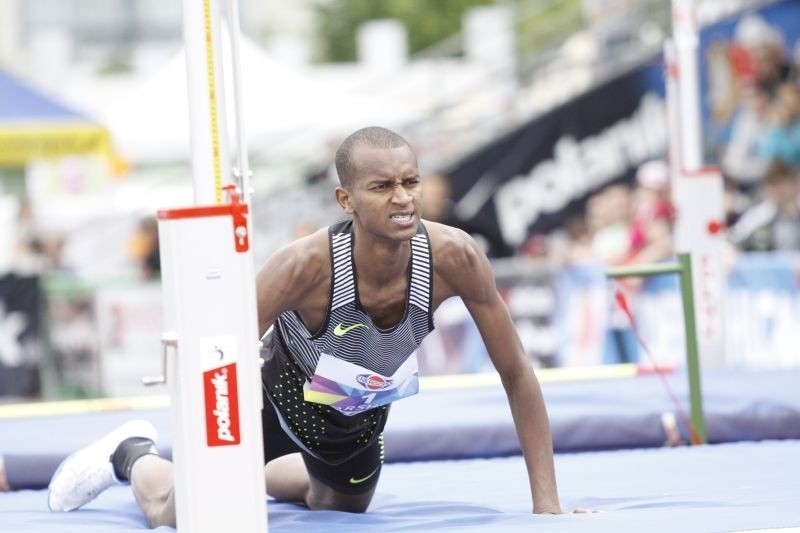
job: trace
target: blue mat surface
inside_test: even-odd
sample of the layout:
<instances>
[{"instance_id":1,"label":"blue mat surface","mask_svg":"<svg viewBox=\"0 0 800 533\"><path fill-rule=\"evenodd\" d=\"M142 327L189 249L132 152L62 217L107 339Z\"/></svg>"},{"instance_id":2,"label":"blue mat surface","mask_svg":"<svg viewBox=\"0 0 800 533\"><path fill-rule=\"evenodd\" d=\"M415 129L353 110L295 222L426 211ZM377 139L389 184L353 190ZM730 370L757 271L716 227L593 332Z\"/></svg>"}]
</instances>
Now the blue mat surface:
<instances>
[{"instance_id":1,"label":"blue mat surface","mask_svg":"<svg viewBox=\"0 0 800 533\"><path fill-rule=\"evenodd\" d=\"M394 404L386 430L386 457L388 462L400 461L504 456L519 453L519 446L503 388L497 385L449 390L424 391ZM564 452L661 446L666 438L661 423L661 413L676 410L657 375L645 375L627 378L545 383L541 386L547 403L556 452ZM705 373L703 379L703 397L709 441L713 443L771 439L800 439L800 374L799 370ZM71 415L0 419L0 453L69 453L133 417L149 419L160 430L159 448L168 454L172 445L168 409L138 411L109 411ZM681 372L666 377L684 409L688 412L687 378ZM683 435L688 441L688 432L683 427Z\"/></svg>"},{"instance_id":2,"label":"blue mat surface","mask_svg":"<svg viewBox=\"0 0 800 533\"><path fill-rule=\"evenodd\" d=\"M557 455L556 460L562 504L565 508L588 507L602 511L593 515L532 516L524 466L521 457L426 462L394 463L386 466L373 504L365 515L323 511L311 512L299 506L272 502L268 504L270 532L289 532L462 531L515 531L636 532L705 532L792 527L800 527L800 440L737 443L683 448L612 451ZM147 528L127 487L114 487L81 510L64 514L49 513L46 506L46 490L0 494L0 532L110 532L139 531ZM155 531L174 531L163 526Z\"/></svg>"},{"instance_id":3,"label":"blue mat surface","mask_svg":"<svg viewBox=\"0 0 800 533\"><path fill-rule=\"evenodd\" d=\"M270 531L529 531L673 531L729 531L800 526L800 370L756 373L726 372L704 374L703 389L709 437L713 444L700 447L660 448L665 438L660 419L661 413L675 409L656 376L543 384L553 430L562 505L566 508L588 507L605 511L594 515L548 516L531 515L526 473L502 388L498 386L424 392L395 405L386 431L387 461L373 505L365 516L333 512L310 512L299 506L272 502L269 506ZM46 490L31 490L0 494L0 532L137 531L147 528L127 487L115 487L80 511L64 514L51 514L46 507ZM132 417L151 419L161 431L159 447L169 454L171 439L167 409L143 411L112 411L60 416L0 419L0 453L70 453ZM667 378L687 411L686 377L677 373Z\"/></svg>"}]
</instances>

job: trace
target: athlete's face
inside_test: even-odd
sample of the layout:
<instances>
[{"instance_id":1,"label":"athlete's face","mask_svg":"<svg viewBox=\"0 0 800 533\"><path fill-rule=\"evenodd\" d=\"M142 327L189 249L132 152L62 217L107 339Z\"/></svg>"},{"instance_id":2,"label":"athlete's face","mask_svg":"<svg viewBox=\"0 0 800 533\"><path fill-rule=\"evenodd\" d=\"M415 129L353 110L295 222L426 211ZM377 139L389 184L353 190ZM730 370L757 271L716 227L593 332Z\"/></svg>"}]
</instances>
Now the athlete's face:
<instances>
[{"instance_id":1,"label":"athlete's face","mask_svg":"<svg viewBox=\"0 0 800 533\"><path fill-rule=\"evenodd\" d=\"M411 149L407 146L392 148L375 148L364 145L356 145L352 153L354 172L352 184L347 188L338 187L336 191L337 199L345 212L352 215L355 223L380 240L409 240L416 233L422 206L422 190L416 157Z\"/></svg>"}]
</instances>

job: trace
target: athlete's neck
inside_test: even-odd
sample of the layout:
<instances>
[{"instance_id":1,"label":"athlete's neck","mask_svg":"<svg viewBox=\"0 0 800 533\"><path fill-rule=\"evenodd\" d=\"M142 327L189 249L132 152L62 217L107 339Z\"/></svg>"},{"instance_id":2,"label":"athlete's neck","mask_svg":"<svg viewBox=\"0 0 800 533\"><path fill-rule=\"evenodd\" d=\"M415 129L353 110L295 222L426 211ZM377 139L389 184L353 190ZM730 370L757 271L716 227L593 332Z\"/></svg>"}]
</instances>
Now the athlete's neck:
<instances>
[{"instance_id":1,"label":"athlete's neck","mask_svg":"<svg viewBox=\"0 0 800 533\"><path fill-rule=\"evenodd\" d=\"M371 285L376 284L383 284L395 279L399 276L403 276L407 271L411 248L410 241L389 243L361 238L355 240L354 257L358 277Z\"/></svg>"}]
</instances>

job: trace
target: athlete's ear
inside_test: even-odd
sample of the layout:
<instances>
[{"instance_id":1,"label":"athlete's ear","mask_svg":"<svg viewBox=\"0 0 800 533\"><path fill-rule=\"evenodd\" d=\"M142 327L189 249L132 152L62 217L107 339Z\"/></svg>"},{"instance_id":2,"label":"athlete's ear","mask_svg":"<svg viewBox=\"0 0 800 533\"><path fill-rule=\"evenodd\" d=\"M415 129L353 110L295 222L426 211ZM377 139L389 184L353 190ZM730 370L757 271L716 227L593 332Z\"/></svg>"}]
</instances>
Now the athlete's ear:
<instances>
[{"instance_id":1,"label":"athlete's ear","mask_svg":"<svg viewBox=\"0 0 800 533\"><path fill-rule=\"evenodd\" d=\"M351 215L354 211L352 205L350 193L346 189L342 187L337 187L335 190L335 194L337 201L344 211L346 213Z\"/></svg>"}]
</instances>

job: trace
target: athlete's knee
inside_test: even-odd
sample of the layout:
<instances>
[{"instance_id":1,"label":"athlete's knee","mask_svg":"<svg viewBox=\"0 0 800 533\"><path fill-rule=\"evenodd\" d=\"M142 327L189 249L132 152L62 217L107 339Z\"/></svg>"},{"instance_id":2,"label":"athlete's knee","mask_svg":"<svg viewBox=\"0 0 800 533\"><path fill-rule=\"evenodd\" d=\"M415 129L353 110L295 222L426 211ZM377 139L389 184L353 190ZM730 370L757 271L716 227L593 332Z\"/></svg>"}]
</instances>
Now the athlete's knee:
<instances>
[{"instance_id":1,"label":"athlete's knee","mask_svg":"<svg viewBox=\"0 0 800 533\"><path fill-rule=\"evenodd\" d=\"M368 509L374 493L374 488L362 494L345 494L330 489L321 491L310 489L306 496L306 505L313 510L333 510L354 513L365 513Z\"/></svg>"}]
</instances>

